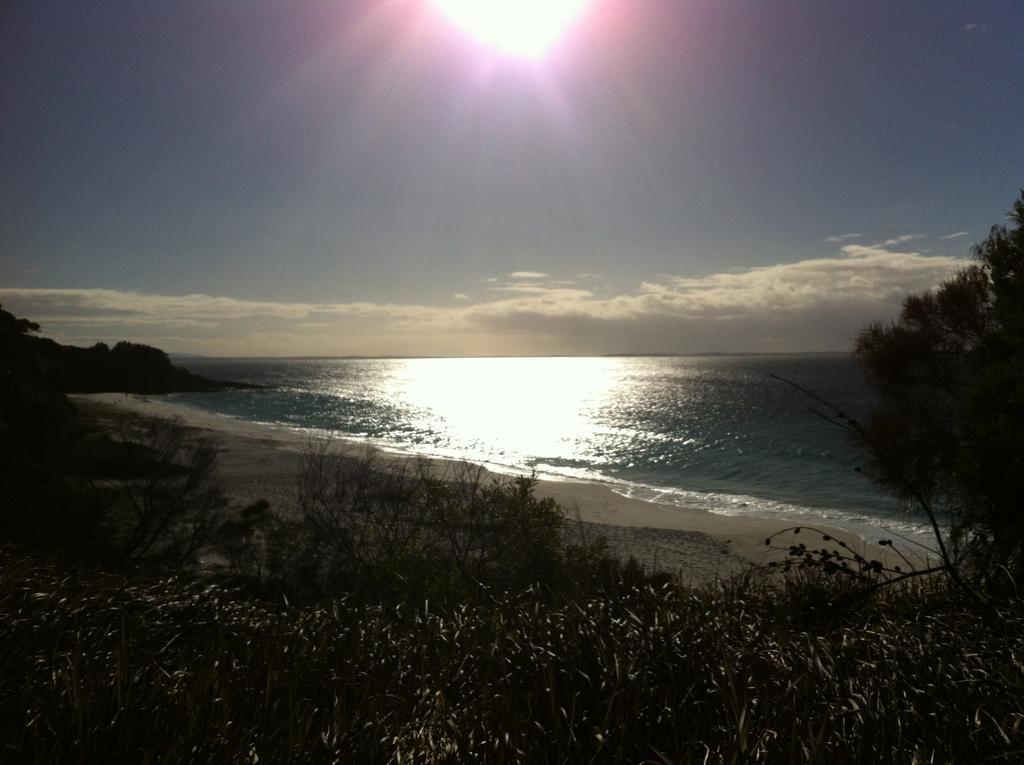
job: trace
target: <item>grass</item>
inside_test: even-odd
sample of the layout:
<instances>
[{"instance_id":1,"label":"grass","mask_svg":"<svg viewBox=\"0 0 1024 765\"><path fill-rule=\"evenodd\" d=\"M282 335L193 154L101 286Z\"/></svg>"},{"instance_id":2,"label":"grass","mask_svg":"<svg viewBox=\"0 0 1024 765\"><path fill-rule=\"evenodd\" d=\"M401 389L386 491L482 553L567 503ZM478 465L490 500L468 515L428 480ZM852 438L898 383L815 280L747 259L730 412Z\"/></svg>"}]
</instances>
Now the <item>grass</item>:
<instances>
[{"instance_id":1,"label":"grass","mask_svg":"<svg viewBox=\"0 0 1024 765\"><path fill-rule=\"evenodd\" d=\"M1019 761L1024 755L1024 623L1019 603L982 616L951 599L934 582L878 593L871 602L843 612L806 595L826 585L793 580L782 591L748 579L717 590L693 590L633 575L632 584L610 575L603 587L580 599L556 599L531 589L471 605L366 605L343 599L305 608L254 602L217 586L179 579L144 580L63 570L8 550L0 561L0 719L5 762L724 762L950 762Z\"/></svg>"}]
</instances>

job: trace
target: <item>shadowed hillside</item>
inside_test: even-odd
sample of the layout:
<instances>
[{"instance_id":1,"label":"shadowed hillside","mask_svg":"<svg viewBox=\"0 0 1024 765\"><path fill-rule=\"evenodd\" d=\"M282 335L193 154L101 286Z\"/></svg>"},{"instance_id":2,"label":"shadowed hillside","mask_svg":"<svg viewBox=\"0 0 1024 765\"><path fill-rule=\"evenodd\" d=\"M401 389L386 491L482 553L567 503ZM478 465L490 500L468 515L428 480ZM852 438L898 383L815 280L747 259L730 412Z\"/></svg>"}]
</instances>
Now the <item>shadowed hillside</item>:
<instances>
[{"instance_id":1,"label":"shadowed hillside","mask_svg":"<svg viewBox=\"0 0 1024 765\"><path fill-rule=\"evenodd\" d=\"M173 364L165 352L150 346L123 341L111 347L104 343L98 343L88 348L64 345L47 338L31 335L39 330L39 325L25 319L19 319L0 308L0 357L5 369L12 363L29 368L48 385L64 393L122 392L149 394L177 392L198 392L259 387L248 384L205 379Z\"/></svg>"}]
</instances>

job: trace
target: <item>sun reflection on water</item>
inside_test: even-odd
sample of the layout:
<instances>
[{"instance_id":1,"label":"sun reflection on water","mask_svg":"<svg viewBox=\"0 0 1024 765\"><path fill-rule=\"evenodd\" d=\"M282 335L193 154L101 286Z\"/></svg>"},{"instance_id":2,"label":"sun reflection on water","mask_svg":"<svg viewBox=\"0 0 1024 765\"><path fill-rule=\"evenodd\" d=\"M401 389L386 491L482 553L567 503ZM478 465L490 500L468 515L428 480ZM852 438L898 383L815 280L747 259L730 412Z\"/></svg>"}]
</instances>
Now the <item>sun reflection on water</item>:
<instances>
[{"instance_id":1,"label":"sun reflection on water","mask_svg":"<svg viewBox=\"0 0 1024 765\"><path fill-rule=\"evenodd\" d=\"M419 430L436 433L448 442L473 449L467 458L520 466L528 455L587 462L586 450L597 440L599 413L610 405L622 383L622 369L616 360L596 358L530 359L514 358L414 359L394 369L393 396L404 404Z\"/></svg>"}]
</instances>

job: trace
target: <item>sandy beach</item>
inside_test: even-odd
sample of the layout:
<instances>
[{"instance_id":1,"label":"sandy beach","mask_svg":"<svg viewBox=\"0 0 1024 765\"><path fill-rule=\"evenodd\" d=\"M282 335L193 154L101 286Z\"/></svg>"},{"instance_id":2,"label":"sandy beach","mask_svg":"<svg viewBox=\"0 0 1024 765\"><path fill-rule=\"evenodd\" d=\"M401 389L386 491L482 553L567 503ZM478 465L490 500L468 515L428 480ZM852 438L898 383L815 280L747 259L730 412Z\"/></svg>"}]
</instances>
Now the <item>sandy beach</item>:
<instances>
[{"instance_id":1,"label":"sandy beach","mask_svg":"<svg viewBox=\"0 0 1024 765\"><path fill-rule=\"evenodd\" d=\"M726 578L783 556L780 551L764 546L765 538L789 526L785 521L725 515L653 503L620 495L607 483L539 480L536 495L553 498L585 532L597 532L606 538L612 551L623 557L633 556L647 568L676 573L685 580L706 582ZM291 504L300 455L311 437L297 432L216 415L154 397L107 393L70 396L75 404L96 414L130 412L156 417L179 418L188 426L199 429L218 443L221 478L230 497L240 503L265 498L278 507ZM371 451L383 462L412 460L412 456L382 451L354 440L336 440L338 451L355 456ZM822 526L818 528L860 550L865 543L852 534ZM452 466L441 459L430 460L438 471ZM804 534L800 539L812 547L818 540L817 536ZM783 534L777 545L788 545L792 537Z\"/></svg>"}]
</instances>

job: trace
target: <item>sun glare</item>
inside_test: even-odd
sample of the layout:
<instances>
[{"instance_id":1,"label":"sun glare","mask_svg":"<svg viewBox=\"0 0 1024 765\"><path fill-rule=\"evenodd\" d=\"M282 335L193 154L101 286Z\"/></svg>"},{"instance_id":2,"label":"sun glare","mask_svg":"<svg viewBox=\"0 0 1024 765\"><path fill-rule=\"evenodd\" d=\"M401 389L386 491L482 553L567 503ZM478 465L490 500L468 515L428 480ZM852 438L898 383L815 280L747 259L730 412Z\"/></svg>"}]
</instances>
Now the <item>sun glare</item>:
<instances>
[{"instance_id":1,"label":"sun glare","mask_svg":"<svg viewBox=\"0 0 1024 765\"><path fill-rule=\"evenodd\" d=\"M543 55L582 11L590 0L433 0L457 25L476 38L508 54L533 58Z\"/></svg>"}]
</instances>

